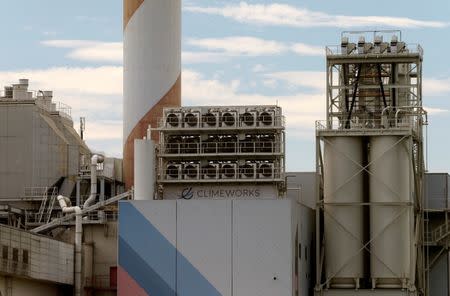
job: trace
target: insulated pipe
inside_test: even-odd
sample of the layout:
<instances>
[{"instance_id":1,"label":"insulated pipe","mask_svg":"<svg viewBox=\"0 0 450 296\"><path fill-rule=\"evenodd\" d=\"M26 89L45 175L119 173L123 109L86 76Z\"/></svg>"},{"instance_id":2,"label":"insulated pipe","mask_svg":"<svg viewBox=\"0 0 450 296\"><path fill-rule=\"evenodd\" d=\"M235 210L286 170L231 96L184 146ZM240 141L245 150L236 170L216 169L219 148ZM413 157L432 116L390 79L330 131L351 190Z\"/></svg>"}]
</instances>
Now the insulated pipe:
<instances>
[{"instance_id":1,"label":"insulated pipe","mask_svg":"<svg viewBox=\"0 0 450 296\"><path fill-rule=\"evenodd\" d=\"M68 204L71 201L66 197L59 195L57 198L58 201L63 213L75 213L75 273L75 277L74 281L75 287L75 296L81 296L81 289L82 283L81 279L82 251L82 212L80 207L76 206L68 206Z\"/></svg>"},{"instance_id":2,"label":"insulated pipe","mask_svg":"<svg viewBox=\"0 0 450 296\"><path fill-rule=\"evenodd\" d=\"M88 199L84 202L83 208L85 208L89 206L95 201L97 193L97 165L98 163L102 163L104 159L103 156L96 154L92 156L91 161L91 167L90 165L91 171L91 186L90 195Z\"/></svg>"}]
</instances>

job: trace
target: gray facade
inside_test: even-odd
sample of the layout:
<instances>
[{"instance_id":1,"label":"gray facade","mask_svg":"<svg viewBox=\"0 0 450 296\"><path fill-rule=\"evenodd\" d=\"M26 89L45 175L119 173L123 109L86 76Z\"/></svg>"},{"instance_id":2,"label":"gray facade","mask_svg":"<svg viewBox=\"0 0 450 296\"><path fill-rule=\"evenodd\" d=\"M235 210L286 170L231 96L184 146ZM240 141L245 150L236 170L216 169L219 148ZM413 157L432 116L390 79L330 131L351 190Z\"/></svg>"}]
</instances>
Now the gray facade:
<instances>
[{"instance_id":1,"label":"gray facade","mask_svg":"<svg viewBox=\"0 0 450 296\"><path fill-rule=\"evenodd\" d=\"M70 181L71 185L65 185L65 194L71 195L75 181L74 177L78 174L80 155L90 153L73 128L73 123L69 118L60 115L60 112L49 112L32 101L23 102L5 101L0 101L0 200L17 200L25 195L26 188L58 186L62 189L62 184Z\"/></svg>"},{"instance_id":2,"label":"gray facade","mask_svg":"<svg viewBox=\"0 0 450 296\"><path fill-rule=\"evenodd\" d=\"M450 179L450 175L447 173L427 173L425 176L425 208L431 210L441 210L449 208L450 194L449 187Z\"/></svg>"}]
</instances>

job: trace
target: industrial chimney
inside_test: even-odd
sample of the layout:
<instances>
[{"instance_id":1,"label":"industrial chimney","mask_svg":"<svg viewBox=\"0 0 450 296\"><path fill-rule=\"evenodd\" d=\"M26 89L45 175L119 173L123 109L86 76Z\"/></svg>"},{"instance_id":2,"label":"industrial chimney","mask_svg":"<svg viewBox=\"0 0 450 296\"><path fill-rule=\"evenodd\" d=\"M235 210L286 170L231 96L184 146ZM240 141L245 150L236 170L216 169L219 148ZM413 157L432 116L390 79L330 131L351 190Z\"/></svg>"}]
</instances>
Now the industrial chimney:
<instances>
[{"instance_id":1,"label":"industrial chimney","mask_svg":"<svg viewBox=\"0 0 450 296\"><path fill-rule=\"evenodd\" d=\"M134 139L141 139L145 136L149 125L156 127L158 119L162 117L162 111L164 107L176 107L181 106L181 0L124 0L124 75L123 79L124 87L123 91L124 101L123 105L124 121L124 175L126 187L130 188L134 181ZM158 133L152 133L152 139L158 142Z\"/></svg>"}]
</instances>

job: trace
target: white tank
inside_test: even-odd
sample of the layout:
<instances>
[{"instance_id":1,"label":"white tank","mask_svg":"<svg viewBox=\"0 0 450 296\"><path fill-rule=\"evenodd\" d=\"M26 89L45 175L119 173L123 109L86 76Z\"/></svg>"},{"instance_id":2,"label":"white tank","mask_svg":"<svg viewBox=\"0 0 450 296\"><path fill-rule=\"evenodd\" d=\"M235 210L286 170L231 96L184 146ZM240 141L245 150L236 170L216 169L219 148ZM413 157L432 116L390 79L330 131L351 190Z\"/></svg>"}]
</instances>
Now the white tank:
<instances>
[{"instance_id":1,"label":"white tank","mask_svg":"<svg viewBox=\"0 0 450 296\"><path fill-rule=\"evenodd\" d=\"M155 165L155 146L153 141L148 139L141 139L143 140L136 139L134 143L135 164L134 169L135 180L134 181L134 200L150 200L154 199L155 193L156 176Z\"/></svg>"},{"instance_id":2,"label":"white tank","mask_svg":"<svg viewBox=\"0 0 450 296\"><path fill-rule=\"evenodd\" d=\"M383 288L398 288L405 284L410 277L411 233L412 225L410 225L412 218L408 207L395 205L372 205L370 213L370 239L373 240L371 244L371 277L375 282L376 287ZM394 136L379 136L371 138L369 160L372 164L370 165L369 190L370 202L375 203L395 203L412 201L412 167L408 139L404 139L399 143L402 137Z\"/></svg>"},{"instance_id":3,"label":"white tank","mask_svg":"<svg viewBox=\"0 0 450 296\"><path fill-rule=\"evenodd\" d=\"M353 288L358 286L359 279L363 277L364 270L363 259L364 251L360 251L363 244L363 207L351 205L333 206L325 206L324 222L325 240L325 267L327 279L331 277L330 286L336 288ZM326 140L324 148L324 199L326 203L363 203L363 175L361 171L361 166L363 159L363 148L362 139L358 137L331 137Z\"/></svg>"}]
</instances>

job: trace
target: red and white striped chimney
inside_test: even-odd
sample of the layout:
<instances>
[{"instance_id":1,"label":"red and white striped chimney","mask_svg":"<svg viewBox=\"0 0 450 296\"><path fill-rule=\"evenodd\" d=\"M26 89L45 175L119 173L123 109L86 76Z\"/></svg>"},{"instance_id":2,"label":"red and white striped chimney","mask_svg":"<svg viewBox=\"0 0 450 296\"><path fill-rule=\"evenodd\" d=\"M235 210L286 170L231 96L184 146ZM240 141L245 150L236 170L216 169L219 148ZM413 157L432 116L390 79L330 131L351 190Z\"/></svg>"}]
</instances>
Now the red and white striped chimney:
<instances>
[{"instance_id":1,"label":"red and white striped chimney","mask_svg":"<svg viewBox=\"0 0 450 296\"><path fill-rule=\"evenodd\" d=\"M162 117L162 108L181 105L181 0L124 0L124 87L123 91L124 137L124 176L126 188L129 189L134 183L134 139L141 139L146 135L146 131L149 124L153 127L157 127L157 120ZM152 133L152 140L159 141L157 133Z\"/></svg>"}]
</instances>

